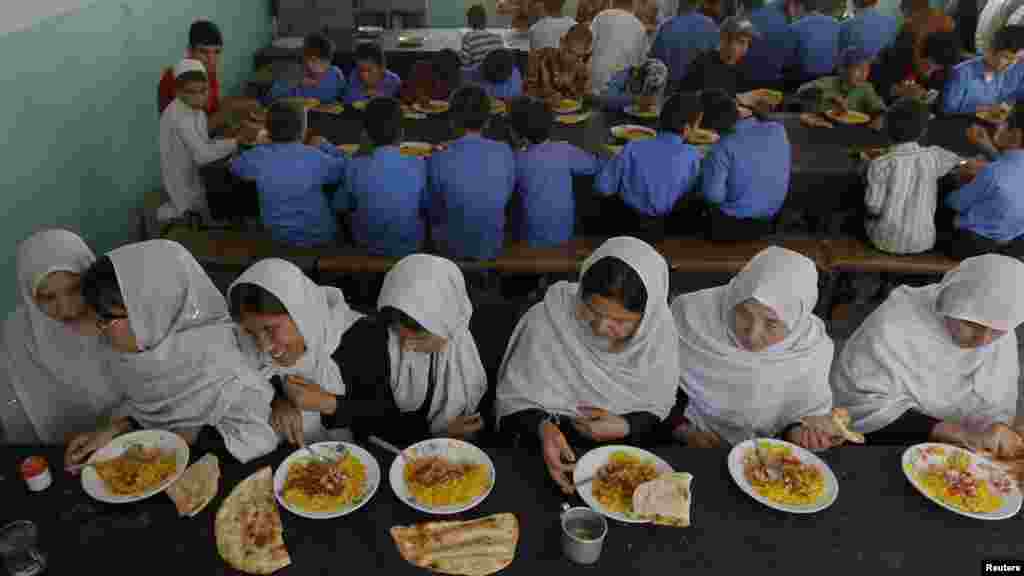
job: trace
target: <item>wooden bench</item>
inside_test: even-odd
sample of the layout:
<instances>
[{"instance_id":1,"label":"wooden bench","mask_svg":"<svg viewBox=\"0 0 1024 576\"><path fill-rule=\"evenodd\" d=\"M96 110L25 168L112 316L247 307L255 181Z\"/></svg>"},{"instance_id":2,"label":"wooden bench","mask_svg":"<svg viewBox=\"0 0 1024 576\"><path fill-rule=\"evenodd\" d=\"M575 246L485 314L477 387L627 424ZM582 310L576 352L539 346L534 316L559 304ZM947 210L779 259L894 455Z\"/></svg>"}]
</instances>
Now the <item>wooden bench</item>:
<instances>
[{"instance_id":1,"label":"wooden bench","mask_svg":"<svg viewBox=\"0 0 1024 576\"><path fill-rule=\"evenodd\" d=\"M730 243L713 243L702 238L673 237L665 239L657 245L657 249L668 261L670 269L675 272L712 273L738 273L752 257L765 248L775 245L801 253L813 261L820 270L828 271L828 260L827 255L820 241L814 238L792 237L783 237L746 242Z\"/></svg>"},{"instance_id":2,"label":"wooden bench","mask_svg":"<svg viewBox=\"0 0 1024 576\"><path fill-rule=\"evenodd\" d=\"M913 255L895 255L882 252L862 240L849 237L822 240L822 246L827 255L828 270L838 273L878 273L934 275L941 275L957 266L959 262L937 252L930 252Z\"/></svg>"},{"instance_id":3,"label":"wooden bench","mask_svg":"<svg viewBox=\"0 0 1024 576\"><path fill-rule=\"evenodd\" d=\"M565 245L552 248L533 248L521 243L507 244L502 253L496 259L494 268L499 274L508 275L576 274L584 260L600 245L600 238L579 237L571 240Z\"/></svg>"},{"instance_id":4,"label":"wooden bench","mask_svg":"<svg viewBox=\"0 0 1024 576\"><path fill-rule=\"evenodd\" d=\"M261 259L277 257L292 262L304 270L311 272L318 257L325 252L325 248L305 248L283 245L270 238L266 233L231 229L216 229L196 230L184 224L174 224L164 231L162 238L178 242L188 249L201 264L210 264L220 266L244 268Z\"/></svg>"}]
</instances>

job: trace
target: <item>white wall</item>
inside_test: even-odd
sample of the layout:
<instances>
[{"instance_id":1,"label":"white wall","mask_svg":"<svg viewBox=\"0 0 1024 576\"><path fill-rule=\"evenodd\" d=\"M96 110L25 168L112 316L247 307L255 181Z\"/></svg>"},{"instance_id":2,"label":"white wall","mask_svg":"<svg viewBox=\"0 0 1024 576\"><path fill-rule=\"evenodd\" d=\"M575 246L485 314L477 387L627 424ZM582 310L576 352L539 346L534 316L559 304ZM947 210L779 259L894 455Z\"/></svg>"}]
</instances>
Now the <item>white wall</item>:
<instances>
[{"instance_id":1,"label":"white wall","mask_svg":"<svg viewBox=\"0 0 1024 576\"><path fill-rule=\"evenodd\" d=\"M31 26L48 18L62 15L76 10L91 2L91 0L0 0L2 7L2 17L0 17L0 35L30 28Z\"/></svg>"}]
</instances>

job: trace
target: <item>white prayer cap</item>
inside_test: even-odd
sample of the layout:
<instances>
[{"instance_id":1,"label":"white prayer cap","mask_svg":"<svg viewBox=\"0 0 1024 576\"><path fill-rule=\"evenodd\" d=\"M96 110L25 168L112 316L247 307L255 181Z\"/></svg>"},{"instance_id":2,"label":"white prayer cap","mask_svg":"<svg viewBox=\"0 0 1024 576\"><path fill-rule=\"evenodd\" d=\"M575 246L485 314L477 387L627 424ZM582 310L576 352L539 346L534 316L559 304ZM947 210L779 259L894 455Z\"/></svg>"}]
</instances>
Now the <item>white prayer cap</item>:
<instances>
[{"instance_id":1,"label":"white prayer cap","mask_svg":"<svg viewBox=\"0 0 1024 576\"><path fill-rule=\"evenodd\" d=\"M182 75L189 72L202 72L205 76L206 72L204 65L199 60L191 59L182 59L174 68L174 77L177 79Z\"/></svg>"}]
</instances>

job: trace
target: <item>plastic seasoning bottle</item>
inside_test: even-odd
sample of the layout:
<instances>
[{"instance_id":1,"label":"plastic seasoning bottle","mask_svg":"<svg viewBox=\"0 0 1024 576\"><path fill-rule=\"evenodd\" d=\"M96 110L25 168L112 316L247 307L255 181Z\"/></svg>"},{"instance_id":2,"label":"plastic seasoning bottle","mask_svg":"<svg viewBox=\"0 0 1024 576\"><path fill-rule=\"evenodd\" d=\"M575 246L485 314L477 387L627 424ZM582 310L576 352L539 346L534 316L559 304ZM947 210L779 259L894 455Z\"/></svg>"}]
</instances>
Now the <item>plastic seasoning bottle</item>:
<instances>
[{"instance_id":1,"label":"plastic seasoning bottle","mask_svg":"<svg viewBox=\"0 0 1024 576\"><path fill-rule=\"evenodd\" d=\"M21 473L30 491L37 492L44 490L52 484L52 478L48 464L45 458L38 456L33 456L22 461L20 468Z\"/></svg>"}]
</instances>

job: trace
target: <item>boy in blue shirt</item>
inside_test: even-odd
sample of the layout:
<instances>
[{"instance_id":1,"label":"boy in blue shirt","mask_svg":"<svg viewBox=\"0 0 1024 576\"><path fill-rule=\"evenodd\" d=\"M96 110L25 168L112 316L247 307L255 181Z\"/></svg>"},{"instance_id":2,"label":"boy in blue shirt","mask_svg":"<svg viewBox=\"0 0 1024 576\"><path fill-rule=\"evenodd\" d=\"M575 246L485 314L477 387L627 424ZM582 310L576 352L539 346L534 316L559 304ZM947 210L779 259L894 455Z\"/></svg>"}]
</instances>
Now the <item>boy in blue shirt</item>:
<instances>
[{"instance_id":1,"label":"boy in blue shirt","mask_svg":"<svg viewBox=\"0 0 1024 576\"><path fill-rule=\"evenodd\" d=\"M322 34L313 34L305 38L303 52L304 78L298 86L291 86L282 80L273 85L263 101L265 105L280 98L291 97L316 98L322 104L334 103L341 99L346 89L346 80L341 70L332 64L334 53L333 43Z\"/></svg>"},{"instance_id":2,"label":"boy in blue shirt","mask_svg":"<svg viewBox=\"0 0 1024 576\"><path fill-rule=\"evenodd\" d=\"M491 113L490 99L482 88L471 84L460 89L452 96L450 114L455 130L465 134L449 145L446 150L435 153L427 162L430 203L429 209L433 240L442 255L457 259L492 260L500 253L504 240L505 208L512 194L515 183L515 161L512 149L507 144L484 138L481 133L489 121Z\"/></svg>"},{"instance_id":3,"label":"boy in blue shirt","mask_svg":"<svg viewBox=\"0 0 1024 576\"><path fill-rule=\"evenodd\" d=\"M375 98L366 107L366 130L374 148L371 153L354 155L348 162L343 183L335 197L334 210L352 213L352 231L355 243L372 254L394 257L402 257L420 250L424 239L424 217L427 208L426 163L423 158L403 156L400 152L399 145L402 135L401 125L403 117L400 102L389 98Z\"/></svg>"},{"instance_id":4,"label":"boy in blue shirt","mask_svg":"<svg viewBox=\"0 0 1024 576\"><path fill-rule=\"evenodd\" d=\"M354 57L356 64L356 70L349 80L344 100L347 105L358 101L367 100L377 97L393 98L398 97L401 86L401 80L398 75L385 68L384 56L381 47L374 43L361 43L355 50Z\"/></svg>"},{"instance_id":5,"label":"boy in blue shirt","mask_svg":"<svg viewBox=\"0 0 1024 576\"><path fill-rule=\"evenodd\" d=\"M575 220L575 201L572 176L594 175L601 166L596 157L568 143L549 141L554 117L552 110L545 102L537 100L524 100L514 105L510 117L514 131L528 141L527 147L516 153L516 191L521 202L521 213L516 215L520 225L518 237L524 239L532 247L552 247L566 244L573 236Z\"/></svg>"},{"instance_id":6,"label":"boy in blue shirt","mask_svg":"<svg viewBox=\"0 0 1024 576\"><path fill-rule=\"evenodd\" d=\"M1012 27L1006 27L998 31L983 55L963 62L954 67L943 91L942 109L945 114L973 114L997 109L1003 103L1016 100L1018 90L1024 77L1024 65L1017 63L1017 52L1019 42Z\"/></svg>"},{"instance_id":7,"label":"boy in blue shirt","mask_svg":"<svg viewBox=\"0 0 1024 576\"><path fill-rule=\"evenodd\" d=\"M773 220L783 205L789 188L791 164L791 148L783 124L771 121L760 121L755 116L740 120L736 101L722 91L704 91L701 96L704 113L704 126L719 133L721 138L708 152L703 163L700 187L703 198L710 206L708 238L713 241L738 241L753 240L772 233L774 227Z\"/></svg>"},{"instance_id":8,"label":"boy in blue shirt","mask_svg":"<svg viewBox=\"0 0 1024 576\"><path fill-rule=\"evenodd\" d=\"M717 49L719 45L719 27L713 20L698 10L703 0L682 0L679 14L661 25L656 35L650 51L651 56L665 63L669 69L669 79L672 86L676 85L686 76L689 66L699 54Z\"/></svg>"},{"instance_id":9,"label":"boy in blue shirt","mask_svg":"<svg viewBox=\"0 0 1024 576\"><path fill-rule=\"evenodd\" d=\"M749 50L740 63L741 77L746 83L740 88L741 92L757 88L784 89L783 70L791 62L795 48L795 37L788 22L803 12L803 6L796 0L780 0L766 4L751 13L750 20L760 35L752 40Z\"/></svg>"},{"instance_id":10,"label":"boy in blue shirt","mask_svg":"<svg viewBox=\"0 0 1024 576\"><path fill-rule=\"evenodd\" d=\"M700 171L701 157L699 150L686 142L689 131L698 125L701 119L701 103L697 93L674 94L665 104L661 112L659 132L655 138L630 142L603 167L595 182L595 192L604 196L618 195L635 218L616 218L622 233L633 232L629 228L640 228L648 237L657 241L663 227L663 219L673 212L680 200L696 185Z\"/></svg>"},{"instance_id":11,"label":"boy in blue shirt","mask_svg":"<svg viewBox=\"0 0 1024 576\"><path fill-rule=\"evenodd\" d=\"M840 25L839 47L840 51L850 48L862 50L874 58L895 42L899 29L899 23L895 17L881 13L878 9L878 0L855 0L856 16L845 21Z\"/></svg>"},{"instance_id":12,"label":"boy in blue shirt","mask_svg":"<svg viewBox=\"0 0 1024 576\"><path fill-rule=\"evenodd\" d=\"M307 247L334 243L336 234L336 221L323 190L324 186L339 183L343 176L345 165L344 155L332 145L321 139L317 147L304 145L302 141L305 131L305 111L285 103L277 102L270 107L267 120L271 143L254 148L235 159L231 166L232 172L241 179L254 181L258 191L262 224L276 241L292 245Z\"/></svg>"},{"instance_id":13,"label":"boy in blue shirt","mask_svg":"<svg viewBox=\"0 0 1024 576\"><path fill-rule=\"evenodd\" d=\"M523 81L522 76L516 65L516 57L511 51L504 49L498 49L489 52L478 69L467 69L466 76L480 85L491 98L502 100L511 100L523 96Z\"/></svg>"},{"instance_id":14,"label":"boy in blue shirt","mask_svg":"<svg viewBox=\"0 0 1024 576\"><path fill-rule=\"evenodd\" d=\"M795 87L833 73L839 51L839 43L840 23L831 17L822 13L827 0L792 0L806 7L809 12L791 24L790 28L793 34L794 50L792 54L793 59L788 66L790 78L787 83Z\"/></svg>"}]
</instances>

